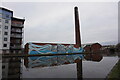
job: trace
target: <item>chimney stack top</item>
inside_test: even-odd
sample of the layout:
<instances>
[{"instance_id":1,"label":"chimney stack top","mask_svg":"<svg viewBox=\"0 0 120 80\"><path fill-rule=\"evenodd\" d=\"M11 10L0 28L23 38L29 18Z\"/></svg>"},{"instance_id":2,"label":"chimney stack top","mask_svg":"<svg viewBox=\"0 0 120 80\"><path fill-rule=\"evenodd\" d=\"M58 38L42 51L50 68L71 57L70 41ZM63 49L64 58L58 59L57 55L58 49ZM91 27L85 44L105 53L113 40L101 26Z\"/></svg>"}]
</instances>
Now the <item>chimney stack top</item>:
<instances>
[{"instance_id":1,"label":"chimney stack top","mask_svg":"<svg viewBox=\"0 0 120 80\"><path fill-rule=\"evenodd\" d=\"M78 7L76 6L73 8L78 9Z\"/></svg>"}]
</instances>

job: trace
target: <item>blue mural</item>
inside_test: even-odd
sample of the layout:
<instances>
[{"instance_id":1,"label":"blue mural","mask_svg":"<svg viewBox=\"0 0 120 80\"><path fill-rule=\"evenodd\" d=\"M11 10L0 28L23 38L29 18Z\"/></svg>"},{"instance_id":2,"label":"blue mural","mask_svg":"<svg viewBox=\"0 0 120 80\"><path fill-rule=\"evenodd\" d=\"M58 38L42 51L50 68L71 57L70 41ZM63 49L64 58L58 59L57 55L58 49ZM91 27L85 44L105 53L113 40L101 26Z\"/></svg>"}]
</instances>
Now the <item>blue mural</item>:
<instances>
[{"instance_id":1,"label":"blue mural","mask_svg":"<svg viewBox=\"0 0 120 80\"><path fill-rule=\"evenodd\" d=\"M38 45L31 43L29 43L29 50L28 54L49 54L47 53L53 54L66 53L80 53L84 51L84 49L82 48L75 48L74 45L71 44L71 45L66 46L61 44L53 45L49 44L43 45Z\"/></svg>"},{"instance_id":2,"label":"blue mural","mask_svg":"<svg viewBox=\"0 0 120 80\"><path fill-rule=\"evenodd\" d=\"M78 55L67 55L53 56L48 56L34 57L28 57L28 65L29 67L44 66L59 65L65 64L66 62L69 63L74 63L76 59L82 59L84 55L80 54L76 54ZM28 54L57 54L61 53L65 54L66 53L80 53L84 52L84 49L82 48L75 48L74 45L70 45L66 46L61 44L53 45L49 44L43 45L38 45L31 43L29 43L29 49Z\"/></svg>"},{"instance_id":3,"label":"blue mural","mask_svg":"<svg viewBox=\"0 0 120 80\"><path fill-rule=\"evenodd\" d=\"M67 63L68 64L69 64L75 63L75 60L79 59L79 60L83 58L83 55L79 55L81 54L77 55L68 55L54 56L49 56L35 57L29 57L28 60L28 68L41 67L45 67L54 66L63 65Z\"/></svg>"}]
</instances>

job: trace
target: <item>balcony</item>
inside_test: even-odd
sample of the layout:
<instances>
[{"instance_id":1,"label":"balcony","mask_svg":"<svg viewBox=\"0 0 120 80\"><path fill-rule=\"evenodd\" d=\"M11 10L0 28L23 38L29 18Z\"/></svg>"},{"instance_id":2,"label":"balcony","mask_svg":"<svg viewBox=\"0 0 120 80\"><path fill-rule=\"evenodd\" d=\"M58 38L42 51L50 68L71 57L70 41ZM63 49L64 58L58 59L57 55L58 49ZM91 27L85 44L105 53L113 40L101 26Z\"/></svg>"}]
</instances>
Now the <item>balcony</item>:
<instances>
[{"instance_id":1,"label":"balcony","mask_svg":"<svg viewBox=\"0 0 120 80\"><path fill-rule=\"evenodd\" d=\"M22 30L16 29L12 29L11 32L22 33L24 31Z\"/></svg>"},{"instance_id":2,"label":"balcony","mask_svg":"<svg viewBox=\"0 0 120 80\"><path fill-rule=\"evenodd\" d=\"M22 38L22 35L15 34L11 34L11 37L16 38Z\"/></svg>"},{"instance_id":3,"label":"balcony","mask_svg":"<svg viewBox=\"0 0 120 80\"><path fill-rule=\"evenodd\" d=\"M22 49L21 45L17 45L15 46L10 46L11 49Z\"/></svg>"},{"instance_id":4,"label":"balcony","mask_svg":"<svg viewBox=\"0 0 120 80\"><path fill-rule=\"evenodd\" d=\"M15 42L12 41L9 43L14 44L22 44L22 41L13 41Z\"/></svg>"},{"instance_id":5,"label":"balcony","mask_svg":"<svg viewBox=\"0 0 120 80\"><path fill-rule=\"evenodd\" d=\"M10 24L15 27L19 27L23 28L23 24L15 23Z\"/></svg>"}]
</instances>

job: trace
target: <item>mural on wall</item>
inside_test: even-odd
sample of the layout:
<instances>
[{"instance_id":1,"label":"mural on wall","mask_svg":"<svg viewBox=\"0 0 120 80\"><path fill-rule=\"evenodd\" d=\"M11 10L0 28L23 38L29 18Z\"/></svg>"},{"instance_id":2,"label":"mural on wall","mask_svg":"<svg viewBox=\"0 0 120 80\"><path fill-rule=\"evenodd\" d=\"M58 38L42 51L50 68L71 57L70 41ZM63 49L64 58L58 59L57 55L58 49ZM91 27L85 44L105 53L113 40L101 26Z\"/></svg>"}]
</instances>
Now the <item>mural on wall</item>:
<instances>
[{"instance_id":1,"label":"mural on wall","mask_svg":"<svg viewBox=\"0 0 120 80\"><path fill-rule=\"evenodd\" d=\"M29 43L29 49L28 54L45 54L46 52L46 54L50 53L53 54L66 53L80 53L84 51L83 48L82 48L78 47L80 48L75 48L74 45L71 44L67 46L61 44L53 45L49 44L43 45L38 45L31 43Z\"/></svg>"},{"instance_id":2,"label":"mural on wall","mask_svg":"<svg viewBox=\"0 0 120 80\"><path fill-rule=\"evenodd\" d=\"M53 56L49 56L33 57L29 57L26 59L24 59L28 61L25 61L25 65L26 63L28 67L33 67L40 66L38 67L43 66L47 66L60 65L68 63L71 64L69 63L74 63L78 58L79 60L83 58L83 55L82 54L79 54L75 55L65 55ZM74 45L71 44L66 46L63 44L59 44L53 45L51 44L39 45L31 43L28 43L28 54L55 54L64 53L62 54L69 53L80 53L84 52L84 49L79 47L80 48L75 48Z\"/></svg>"}]
</instances>

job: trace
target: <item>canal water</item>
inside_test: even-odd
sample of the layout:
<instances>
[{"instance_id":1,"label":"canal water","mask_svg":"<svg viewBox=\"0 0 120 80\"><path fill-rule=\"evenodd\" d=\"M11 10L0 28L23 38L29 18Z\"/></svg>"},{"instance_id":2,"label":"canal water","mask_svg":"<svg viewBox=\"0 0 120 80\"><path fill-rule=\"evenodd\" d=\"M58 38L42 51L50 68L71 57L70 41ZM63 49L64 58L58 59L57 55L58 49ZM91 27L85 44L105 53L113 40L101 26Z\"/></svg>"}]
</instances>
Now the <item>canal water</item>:
<instances>
[{"instance_id":1,"label":"canal water","mask_svg":"<svg viewBox=\"0 0 120 80\"><path fill-rule=\"evenodd\" d=\"M74 62L68 63L64 63L66 64L61 63L60 60L57 62L56 63L56 58L57 60L59 59L59 55L58 57L53 59L48 60L47 64L45 63L44 66L42 62L36 62L35 61L37 60L34 60L32 63L32 65L29 60L30 57L27 57L27 61L26 62L26 58L3 58L2 61L2 77L5 78L14 78L12 77L17 78L76 78L76 80L77 80L79 74L82 75L82 78L106 78L106 77L111 70L117 62L118 61L118 57L116 56L102 56L102 58L97 61L98 60L86 59L82 59L82 65L79 66L81 67L77 67L78 64ZM80 73L79 72L82 67L82 74ZM51 64L49 63L53 63L52 66L48 64ZM64 60L65 62L65 58L63 60L62 58L62 62ZM33 63L34 61L35 63L34 62L34 66ZM59 64L57 63L60 62Z\"/></svg>"},{"instance_id":2,"label":"canal water","mask_svg":"<svg viewBox=\"0 0 120 80\"><path fill-rule=\"evenodd\" d=\"M57 66L38 68L40 67L32 68L25 68L25 66L23 66L22 77L25 78L77 78L77 70L76 63L72 63L74 64L61 65ZM82 64L83 74L83 78L105 78L109 72L110 72L113 67L117 62L118 61L118 57L116 56L112 57L103 57L103 58L100 62L88 61L84 61L83 59L83 66Z\"/></svg>"},{"instance_id":3,"label":"canal water","mask_svg":"<svg viewBox=\"0 0 120 80\"><path fill-rule=\"evenodd\" d=\"M83 77L86 78L105 78L107 75L111 70L117 62L118 61L118 57L117 56L115 57L103 57L103 58L100 62L96 62L90 61L92 62L88 61L83 61Z\"/></svg>"}]
</instances>

